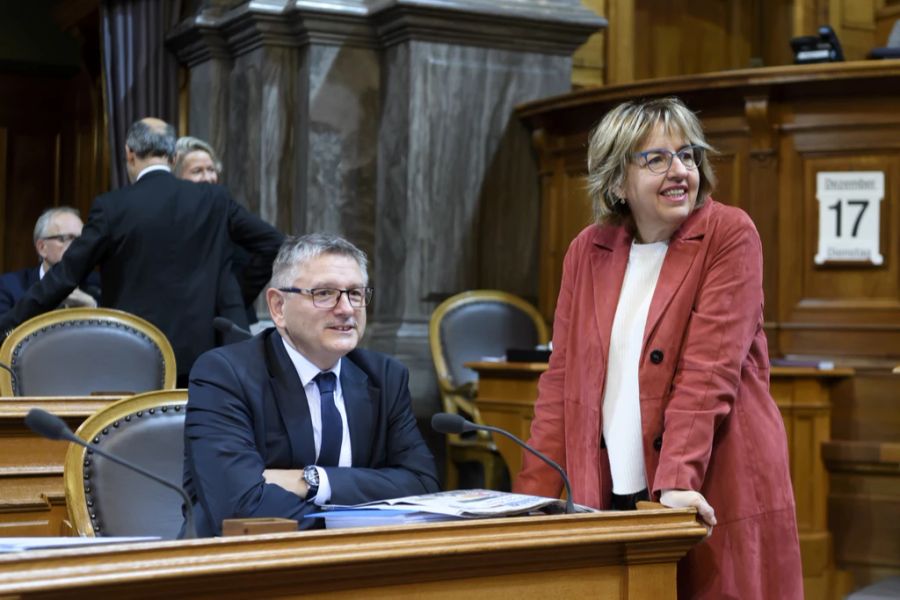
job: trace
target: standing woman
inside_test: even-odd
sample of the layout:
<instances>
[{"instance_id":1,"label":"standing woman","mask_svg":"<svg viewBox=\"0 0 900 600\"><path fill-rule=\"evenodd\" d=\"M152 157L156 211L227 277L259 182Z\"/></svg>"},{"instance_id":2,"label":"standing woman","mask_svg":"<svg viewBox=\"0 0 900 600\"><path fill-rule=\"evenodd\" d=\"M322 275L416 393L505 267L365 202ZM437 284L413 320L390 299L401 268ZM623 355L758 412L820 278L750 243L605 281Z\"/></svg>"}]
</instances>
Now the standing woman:
<instances>
[{"instance_id":1,"label":"standing woman","mask_svg":"<svg viewBox=\"0 0 900 600\"><path fill-rule=\"evenodd\" d=\"M530 443L565 466L571 478L574 501L602 509L630 510L638 500L650 498L670 507L695 506L712 533L678 564L679 598L802 599L802 571L784 424L769 391L769 360L763 325L762 259L760 238L750 218L742 210L721 204L708 197L716 180L705 155L710 150L697 117L676 98L624 103L607 114L591 135L588 156L588 176L596 223L579 233L567 251L554 323L553 352L548 371L541 377ZM557 497L562 487L557 473L527 454L515 491Z\"/></svg>"},{"instance_id":2,"label":"standing woman","mask_svg":"<svg viewBox=\"0 0 900 600\"><path fill-rule=\"evenodd\" d=\"M229 264L221 275L217 295L216 314L229 320L241 329L247 330L251 324L258 321L254 305L255 298L268 281L267 272L262 264L252 263L250 255L237 245L233 245ZM195 137L185 136L178 138L175 148L176 152L173 168L176 177L200 183L217 184L223 168L222 163L209 143ZM224 344L243 339L243 335L229 333L221 335L219 341Z\"/></svg>"}]
</instances>

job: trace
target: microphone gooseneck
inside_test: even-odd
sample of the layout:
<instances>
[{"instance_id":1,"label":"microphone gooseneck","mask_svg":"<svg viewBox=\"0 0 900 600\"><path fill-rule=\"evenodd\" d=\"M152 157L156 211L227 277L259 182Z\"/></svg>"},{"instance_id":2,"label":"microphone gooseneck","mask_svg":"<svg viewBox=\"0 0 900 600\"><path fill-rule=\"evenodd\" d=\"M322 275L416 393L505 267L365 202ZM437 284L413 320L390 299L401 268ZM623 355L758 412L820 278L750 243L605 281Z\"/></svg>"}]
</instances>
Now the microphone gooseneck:
<instances>
[{"instance_id":1,"label":"microphone gooseneck","mask_svg":"<svg viewBox=\"0 0 900 600\"><path fill-rule=\"evenodd\" d=\"M439 433L447 434L452 433L462 433L473 429L466 429L466 424L474 425L458 414L446 413L437 413L433 415L431 423L433 429Z\"/></svg>"},{"instance_id":2,"label":"microphone gooseneck","mask_svg":"<svg viewBox=\"0 0 900 600\"><path fill-rule=\"evenodd\" d=\"M126 468L136 472L178 492L181 496L184 503L186 524L185 529L185 538L190 539L196 538L193 510L190 500L182 487L171 482L141 467L86 442L75 435L64 421L57 416L38 408L31 408L24 419L26 425L36 433L51 440L66 440L79 445L101 456Z\"/></svg>"},{"instance_id":3,"label":"microphone gooseneck","mask_svg":"<svg viewBox=\"0 0 900 600\"><path fill-rule=\"evenodd\" d=\"M81 441L71 431L64 421L60 418L50 413L40 409L34 408L29 411L24 419L25 424L33 431L46 438L53 440L60 440Z\"/></svg>"},{"instance_id":4,"label":"microphone gooseneck","mask_svg":"<svg viewBox=\"0 0 900 600\"><path fill-rule=\"evenodd\" d=\"M471 422L459 415L450 413L436 413L432 418L431 424L434 430L442 434L455 433L462 433L467 431L482 430L500 434L512 440L520 446L538 457L558 472L562 478L566 491L566 514L576 513L574 506L570 482L566 473L557 463L539 451L509 432L500 428Z\"/></svg>"},{"instance_id":5,"label":"microphone gooseneck","mask_svg":"<svg viewBox=\"0 0 900 600\"><path fill-rule=\"evenodd\" d=\"M239 326L229 319L218 316L213 318L213 327L222 334L235 333L248 338L252 337L252 333L250 331Z\"/></svg>"}]
</instances>

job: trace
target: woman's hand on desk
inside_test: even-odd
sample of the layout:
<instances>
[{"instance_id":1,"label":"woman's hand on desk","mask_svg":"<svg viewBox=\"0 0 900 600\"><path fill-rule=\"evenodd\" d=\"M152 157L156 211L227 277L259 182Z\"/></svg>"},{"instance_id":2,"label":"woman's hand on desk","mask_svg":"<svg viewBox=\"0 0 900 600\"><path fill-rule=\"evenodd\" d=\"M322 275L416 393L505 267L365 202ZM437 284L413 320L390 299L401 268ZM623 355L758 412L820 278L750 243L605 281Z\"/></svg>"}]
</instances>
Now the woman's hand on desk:
<instances>
[{"instance_id":1,"label":"woman's hand on desk","mask_svg":"<svg viewBox=\"0 0 900 600\"><path fill-rule=\"evenodd\" d=\"M698 492L690 490L665 490L661 492L660 503L665 506L674 508L695 507L703 520L710 528L716 525L715 511L707 501L703 495Z\"/></svg>"}]
</instances>

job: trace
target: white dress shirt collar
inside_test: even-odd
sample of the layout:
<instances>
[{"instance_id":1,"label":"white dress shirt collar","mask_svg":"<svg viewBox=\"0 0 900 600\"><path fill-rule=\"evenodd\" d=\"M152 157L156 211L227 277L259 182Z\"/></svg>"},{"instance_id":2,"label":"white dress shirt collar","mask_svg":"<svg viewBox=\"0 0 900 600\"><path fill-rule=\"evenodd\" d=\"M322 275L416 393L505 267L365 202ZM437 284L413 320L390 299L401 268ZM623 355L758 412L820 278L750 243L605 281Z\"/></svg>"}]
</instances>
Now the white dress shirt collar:
<instances>
[{"instance_id":1,"label":"white dress shirt collar","mask_svg":"<svg viewBox=\"0 0 900 600\"><path fill-rule=\"evenodd\" d=\"M304 356L296 350L282 337L281 340L301 380L301 384L304 388L323 370L319 368L311 362ZM340 373L341 361L339 360L332 368L325 370L334 373L339 383L340 380Z\"/></svg>"},{"instance_id":2,"label":"white dress shirt collar","mask_svg":"<svg viewBox=\"0 0 900 600\"><path fill-rule=\"evenodd\" d=\"M145 168L140 172L135 180L135 182L139 181L144 175L150 172L155 171L162 171L171 172L171 168L167 165L161 164L154 164Z\"/></svg>"}]
</instances>

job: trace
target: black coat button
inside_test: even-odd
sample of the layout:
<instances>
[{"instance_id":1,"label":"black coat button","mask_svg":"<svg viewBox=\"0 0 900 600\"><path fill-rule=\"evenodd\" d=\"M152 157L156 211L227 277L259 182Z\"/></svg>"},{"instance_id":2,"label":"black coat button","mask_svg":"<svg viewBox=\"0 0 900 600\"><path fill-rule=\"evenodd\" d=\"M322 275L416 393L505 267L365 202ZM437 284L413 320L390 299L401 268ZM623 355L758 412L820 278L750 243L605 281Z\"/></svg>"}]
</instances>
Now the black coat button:
<instances>
[{"instance_id":1,"label":"black coat button","mask_svg":"<svg viewBox=\"0 0 900 600\"><path fill-rule=\"evenodd\" d=\"M662 447L662 437L658 437L654 439L653 446L656 451L660 451Z\"/></svg>"},{"instance_id":2,"label":"black coat button","mask_svg":"<svg viewBox=\"0 0 900 600\"><path fill-rule=\"evenodd\" d=\"M650 354L650 358L651 362L655 364L659 364L663 361L664 357L664 352L658 349L654 349Z\"/></svg>"}]
</instances>

